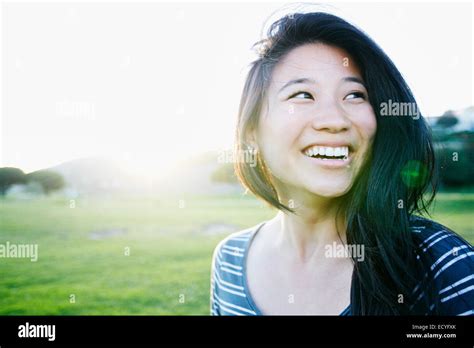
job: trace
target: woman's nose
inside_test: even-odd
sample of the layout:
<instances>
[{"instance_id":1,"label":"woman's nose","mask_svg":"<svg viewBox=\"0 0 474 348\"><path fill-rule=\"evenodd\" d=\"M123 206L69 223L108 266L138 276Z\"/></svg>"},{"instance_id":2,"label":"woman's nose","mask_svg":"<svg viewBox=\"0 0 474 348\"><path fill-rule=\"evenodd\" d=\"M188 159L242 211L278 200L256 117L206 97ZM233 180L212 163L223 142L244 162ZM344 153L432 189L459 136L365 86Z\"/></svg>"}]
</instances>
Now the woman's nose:
<instances>
[{"instance_id":1,"label":"woman's nose","mask_svg":"<svg viewBox=\"0 0 474 348\"><path fill-rule=\"evenodd\" d=\"M345 114L344 110L338 105L336 101L332 99L333 100L321 101L318 106L313 112L312 123L312 127L316 130L320 131L324 131L332 133L336 133L345 131L349 129L351 124L349 118Z\"/></svg>"}]
</instances>

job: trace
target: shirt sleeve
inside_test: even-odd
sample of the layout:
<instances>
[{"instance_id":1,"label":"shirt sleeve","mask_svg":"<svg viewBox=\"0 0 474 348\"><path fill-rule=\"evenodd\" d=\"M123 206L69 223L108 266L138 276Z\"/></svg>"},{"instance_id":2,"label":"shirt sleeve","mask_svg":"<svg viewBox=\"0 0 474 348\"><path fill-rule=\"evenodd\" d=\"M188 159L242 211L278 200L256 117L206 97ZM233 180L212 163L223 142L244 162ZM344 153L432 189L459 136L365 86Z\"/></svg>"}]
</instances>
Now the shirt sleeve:
<instances>
[{"instance_id":1,"label":"shirt sleeve","mask_svg":"<svg viewBox=\"0 0 474 348\"><path fill-rule=\"evenodd\" d=\"M430 303L427 315L440 315L449 316L474 315L474 247L459 234L436 222L420 217L413 216L412 229L416 236L415 240L419 244L416 252L423 264L428 285L423 290L419 289L419 300L423 295L428 296Z\"/></svg>"},{"instance_id":2,"label":"shirt sleeve","mask_svg":"<svg viewBox=\"0 0 474 348\"><path fill-rule=\"evenodd\" d=\"M457 316L464 315L474 315L474 248L468 244L460 244L452 246L452 252L446 256L442 267L440 267L435 275L439 277L439 304L441 315L447 315Z\"/></svg>"},{"instance_id":3,"label":"shirt sleeve","mask_svg":"<svg viewBox=\"0 0 474 348\"><path fill-rule=\"evenodd\" d=\"M216 295L219 296L218 293L218 284L216 279L217 265L217 258L218 250L220 245L218 245L215 249L213 254L211 266L210 285L210 315L213 316L219 316L221 315L218 301Z\"/></svg>"}]
</instances>

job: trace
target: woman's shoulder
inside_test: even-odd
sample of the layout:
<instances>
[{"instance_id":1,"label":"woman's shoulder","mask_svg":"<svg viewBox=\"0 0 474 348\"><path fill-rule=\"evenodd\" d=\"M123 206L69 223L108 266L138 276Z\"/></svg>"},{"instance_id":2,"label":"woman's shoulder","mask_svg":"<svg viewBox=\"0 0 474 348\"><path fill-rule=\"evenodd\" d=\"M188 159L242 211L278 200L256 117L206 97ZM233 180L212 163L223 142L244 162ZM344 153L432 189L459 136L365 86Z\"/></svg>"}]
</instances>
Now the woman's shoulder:
<instances>
[{"instance_id":1,"label":"woman's shoulder","mask_svg":"<svg viewBox=\"0 0 474 348\"><path fill-rule=\"evenodd\" d=\"M424 278L429 278L434 285L433 290L439 298L439 307L442 314L449 315L474 314L474 247L456 232L441 224L432 220L418 216L413 216L410 221L410 226L413 233L413 239L415 243L417 259L424 263ZM420 288L420 296L423 295Z\"/></svg>"},{"instance_id":2,"label":"woman's shoulder","mask_svg":"<svg viewBox=\"0 0 474 348\"><path fill-rule=\"evenodd\" d=\"M417 252L425 254L427 253L432 256L443 256L446 252L451 251L455 254L465 249L466 252L473 251L473 247L470 243L457 233L449 228L435 221L419 216L413 215L410 219L410 228L413 234L414 240L417 244Z\"/></svg>"},{"instance_id":3,"label":"woman's shoulder","mask_svg":"<svg viewBox=\"0 0 474 348\"><path fill-rule=\"evenodd\" d=\"M243 266L244 258L246 252L250 241L253 235L258 228L262 223L261 223L254 226L232 233L226 237L218 243L214 250L213 256L214 262L218 260L220 263L225 262L230 263L234 265Z\"/></svg>"},{"instance_id":4,"label":"woman's shoulder","mask_svg":"<svg viewBox=\"0 0 474 348\"><path fill-rule=\"evenodd\" d=\"M214 250L212 263L211 276L211 314L216 315L256 315L255 311L248 300L248 295L245 282L245 256L251 239L261 224L233 233L229 235L218 243Z\"/></svg>"}]
</instances>

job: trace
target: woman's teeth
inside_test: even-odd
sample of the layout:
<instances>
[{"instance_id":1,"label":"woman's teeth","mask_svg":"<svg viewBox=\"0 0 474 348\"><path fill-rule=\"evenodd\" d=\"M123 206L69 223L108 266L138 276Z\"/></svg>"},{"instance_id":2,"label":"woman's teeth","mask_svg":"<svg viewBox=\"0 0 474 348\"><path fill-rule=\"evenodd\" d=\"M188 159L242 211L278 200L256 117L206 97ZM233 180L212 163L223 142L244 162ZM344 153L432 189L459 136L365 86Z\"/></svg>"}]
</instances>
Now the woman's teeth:
<instances>
[{"instance_id":1,"label":"woman's teeth","mask_svg":"<svg viewBox=\"0 0 474 348\"><path fill-rule=\"evenodd\" d=\"M347 146L339 147L316 146L315 146L312 146L304 151L304 154L310 157L315 157L325 159L330 159L328 158L334 159L347 160L349 153L349 149Z\"/></svg>"}]
</instances>

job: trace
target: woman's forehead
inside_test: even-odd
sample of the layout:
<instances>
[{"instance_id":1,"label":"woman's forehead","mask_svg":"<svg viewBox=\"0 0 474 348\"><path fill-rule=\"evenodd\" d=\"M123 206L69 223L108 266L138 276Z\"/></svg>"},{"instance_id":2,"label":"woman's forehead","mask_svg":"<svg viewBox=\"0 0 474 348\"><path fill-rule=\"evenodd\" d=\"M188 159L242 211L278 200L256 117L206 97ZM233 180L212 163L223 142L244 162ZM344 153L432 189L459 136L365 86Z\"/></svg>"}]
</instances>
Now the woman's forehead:
<instances>
[{"instance_id":1,"label":"woman's forehead","mask_svg":"<svg viewBox=\"0 0 474 348\"><path fill-rule=\"evenodd\" d=\"M348 53L341 48L320 43L310 43L295 48L288 52L275 67L272 76L272 84L277 85L284 83L289 79L300 78L304 77L311 78L317 81L321 79L339 79L348 75L360 77L360 70Z\"/></svg>"}]
</instances>

